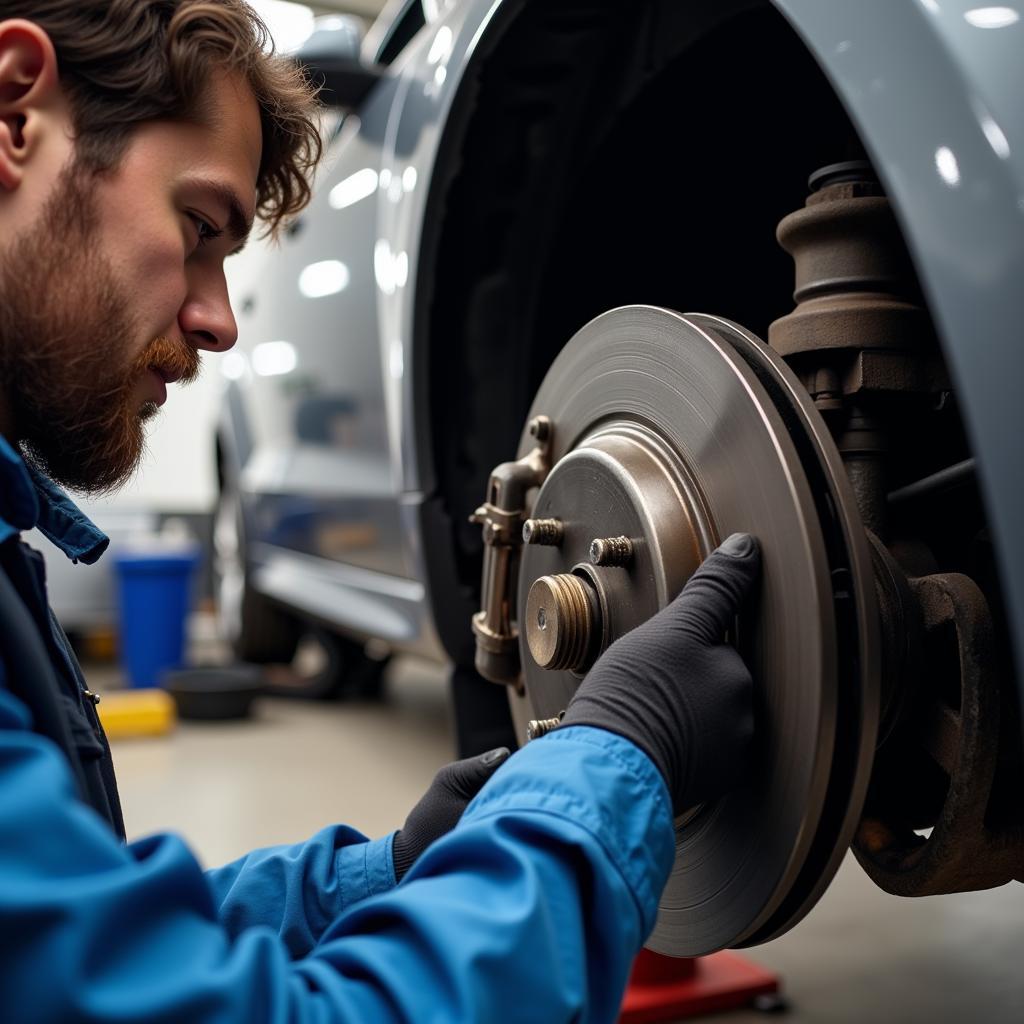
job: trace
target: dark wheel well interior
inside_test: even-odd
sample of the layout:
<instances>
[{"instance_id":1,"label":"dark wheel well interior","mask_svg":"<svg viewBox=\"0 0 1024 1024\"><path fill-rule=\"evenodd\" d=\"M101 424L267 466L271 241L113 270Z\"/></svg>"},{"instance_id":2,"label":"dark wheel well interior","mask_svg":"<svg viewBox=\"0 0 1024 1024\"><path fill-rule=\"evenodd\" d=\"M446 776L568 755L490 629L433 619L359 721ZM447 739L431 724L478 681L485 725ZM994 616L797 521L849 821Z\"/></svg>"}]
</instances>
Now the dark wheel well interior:
<instances>
[{"instance_id":1,"label":"dark wheel well interior","mask_svg":"<svg viewBox=\"0 0 1024 1024\"><path fill-rule=\"evenodd\" d=\"M468 72L444 139L441 164L433 177L421 265L433 269L419 279L416 355L416 412L424 478L435 482L423 515L428 577L442 639L457 662L470 656L468 620L479 579L480 533L466 518L482 499L490 469L514 455L531 399L553 358L579 327L604 310L625 304L645 303L725 315L766 336L769 322L792 309L792 263L773 237L778 220L804 202L808 174L822 165L863 155L855 132L823 74L794 31L766 0L610 5L589 0L506 3Z\"/></svg>"}]
</instances>

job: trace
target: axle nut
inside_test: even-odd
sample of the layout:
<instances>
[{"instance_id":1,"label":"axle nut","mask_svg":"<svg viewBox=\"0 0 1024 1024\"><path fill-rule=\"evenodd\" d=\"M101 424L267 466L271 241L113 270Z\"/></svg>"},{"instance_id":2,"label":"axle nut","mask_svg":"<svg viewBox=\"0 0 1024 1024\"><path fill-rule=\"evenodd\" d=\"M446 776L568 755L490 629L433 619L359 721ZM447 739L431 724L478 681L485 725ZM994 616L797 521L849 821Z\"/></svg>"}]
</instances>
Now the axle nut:
<instances>
[{"instance_id":1,"label":"axle nut","mask_svg":"<svg viewBox=\"0 0 1024 1024\"><path fill-rule=\"evenodd\" d=\"M598 632L598 606L593 588L583 579L570 573L539 577L534 583L528 594L526 610L526 629L528 645L534 659L539 666L552 671L581 669L586 666L593 647L592 639Z\"/></svg>"}]
</instances>

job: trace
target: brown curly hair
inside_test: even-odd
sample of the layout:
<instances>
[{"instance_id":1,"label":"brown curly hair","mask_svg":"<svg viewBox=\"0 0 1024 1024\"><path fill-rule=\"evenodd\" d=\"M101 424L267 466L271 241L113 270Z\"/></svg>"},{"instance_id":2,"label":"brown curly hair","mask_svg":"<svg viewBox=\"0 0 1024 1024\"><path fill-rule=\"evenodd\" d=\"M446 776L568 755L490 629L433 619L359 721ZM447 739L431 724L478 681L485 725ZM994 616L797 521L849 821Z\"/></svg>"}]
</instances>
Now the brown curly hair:
<instances>
[{"instance_id":1,"label":"brown curly hair","mask_svg":"<svg viewBox=\"0 0 1024 1024\"><path fill-rule=\"evenodd\" d=\"M229 71L243 76L259 104L263 133L261 162L257 184L257 212L271 234L304 207L310 198L312 173L323 149L317 125L315 91L293 61L274 53L266 25L244 0L1 0L0 19L24 18L46 31L56 50L61 81L69 100L76 139L76 160L84 167L99 174L116 166L137 126L153 120L202 120L210 72Z\"/></svg>"}]
</instances>

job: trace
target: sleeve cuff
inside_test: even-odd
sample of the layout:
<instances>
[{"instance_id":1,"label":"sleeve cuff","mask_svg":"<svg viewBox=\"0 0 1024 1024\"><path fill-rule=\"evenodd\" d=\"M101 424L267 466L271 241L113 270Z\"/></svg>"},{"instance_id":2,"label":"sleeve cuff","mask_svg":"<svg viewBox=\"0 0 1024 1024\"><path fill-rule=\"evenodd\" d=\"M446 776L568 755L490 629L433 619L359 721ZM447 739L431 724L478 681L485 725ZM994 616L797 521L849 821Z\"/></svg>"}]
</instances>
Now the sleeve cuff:
<instances>
[{"instance_id":1,"label":"sleeve cuff","mask_svg":"<svg viewBox=\"0 0 1024 1024\"><path fill-rule=\"evenodd\" d=\"M394 832L385 837L343 847L337 853L337 868L342 890L343 906L348 907L366 898L392 889L396 885L392 855Z\"/></svg>"}]
</instances>

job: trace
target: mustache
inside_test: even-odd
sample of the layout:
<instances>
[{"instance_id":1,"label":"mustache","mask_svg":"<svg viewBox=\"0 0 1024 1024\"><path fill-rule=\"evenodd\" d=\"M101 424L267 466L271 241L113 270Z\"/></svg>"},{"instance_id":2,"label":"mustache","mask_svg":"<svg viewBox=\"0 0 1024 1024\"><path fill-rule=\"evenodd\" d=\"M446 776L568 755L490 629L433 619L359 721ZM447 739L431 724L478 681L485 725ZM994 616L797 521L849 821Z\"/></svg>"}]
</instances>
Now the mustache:
<instances>
[{"instance_id":1,"label":"mustache","mask_svg":"<svg viewBox=\"0 0 1024 1024\"><path fill-rule=\"evenodd\" d=\"M176 378L179 383L185 385L192 383L198 378L201 368L201 360L198 350L182 340L176 340L166 337L158 337L143 349L137 360L135 368L137 372L132 374L133 379L150 367L155 368L167 375Z\"/></svg>"}]
</instances>

